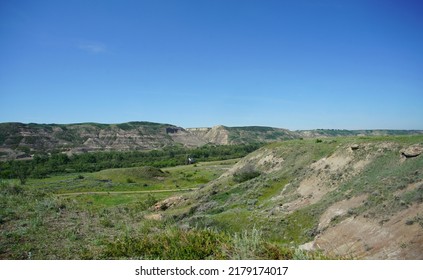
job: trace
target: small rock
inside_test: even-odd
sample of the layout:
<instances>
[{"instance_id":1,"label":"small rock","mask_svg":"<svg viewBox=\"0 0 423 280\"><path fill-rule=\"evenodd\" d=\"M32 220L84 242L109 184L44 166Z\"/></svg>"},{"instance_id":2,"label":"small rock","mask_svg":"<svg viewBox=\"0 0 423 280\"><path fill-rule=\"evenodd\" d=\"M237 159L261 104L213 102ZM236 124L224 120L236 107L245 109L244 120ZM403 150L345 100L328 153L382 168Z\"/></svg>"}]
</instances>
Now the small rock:
<instances>
[{"instance_id":1,"label":"small rock","mask_svg":"<svg viewBox=\"0 0 423 280\"><path fill-rule=\"evenodd\" d=\"M418 156L423 153L423 146L421 145L413 145L405 149L401 150L401 155L407 158L417 157Z\"/></svg>"},{"instance_id":2,"label":"small rock","mask_svg":"<svg viewBox=\"0 0 423 280\"><path fill-rule=\"evenodd\" d=\"M301 250L310 251L314 249L314 241L313 241L306 243L299 246L300 251Z\"/></svg>"},{"instance_id":3,"label":"small rock","mask_svg":"<svg viewBox=\"0 0 423 280\"><path fill-rule=\"evenodd\" d=\"M351 150L354 150L352 151L357 150L359 149L359 145L358 144L354 144L350 146Z\"/></svg>"}]
</instances>

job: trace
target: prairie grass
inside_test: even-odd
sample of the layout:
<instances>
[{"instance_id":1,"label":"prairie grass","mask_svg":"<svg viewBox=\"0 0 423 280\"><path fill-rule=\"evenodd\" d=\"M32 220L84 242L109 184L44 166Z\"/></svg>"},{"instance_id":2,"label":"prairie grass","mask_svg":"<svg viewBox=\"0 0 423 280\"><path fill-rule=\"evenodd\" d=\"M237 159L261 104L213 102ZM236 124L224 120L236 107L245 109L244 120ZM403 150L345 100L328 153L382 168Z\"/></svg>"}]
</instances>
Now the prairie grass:
<instances>
[{"instance_id":1,"label":"prairie grass","mask_svg":"<svg viewBox=\"0 0 423 280\"><path fill-rule=\"evenodd\" d=\"M380 137L324 138L319 144L312 139L290 141L271 144L262 149L272 150L273 155L284 159L280 169L269 172L265 170L244 169L248 171L261 171L260 175L237 181L231 176L219 177L234 165L238 160L201 163L193 165L158 169L141 167L103 170L95 173L78 173L59 175L41 179L29 178L25 185L20 185L18 180L0 181L0 259L269 259L323 259L327 257L319 252L309 252L298 250L298 245L311 241L316 236L319 219L328 207L339 201L364 194L367 200L346 214L335 217L329 226L333 226L347 217L371 214L380 220L414 204L423 202L422 187L418 184L423 181L423 156L401 161L399 150L412 144L423 143L423 136L401 136L397 137ZM347 177L343 180L331 179L337 185L315 203L289 212L284 210L284 204L306 198L296 191L305 177L313 171L309 166L313 163L331 155L339 149L347 150L352 143L360 145L368 145L370 149L353 151L358 160L366 159L368 152L372 155L371 162L356 176ZM161 212L152 212L152 206L159 201L175 195L184 197L184 202ZM423 224L421 214L408 218L404 225ZM389 141L394 148L384 150L371 146ZM147 218L156 214L158 221ZM197 190L188 193L182 192L192 188Z\"/></svg>"},{"instance_id":2,"label":"prairie grass","mask_svg":"<svg viewBox=\"0 0 423 280\"><path fill-rule=\"evenodd\" d=\"M178 228L173 225L167 225L164 230L135 235L126 235L108 243L103 253L102 258L111 259L164 259L181 260L228 259L235 260L262 259L321 259L326 257L323 254L306 252L286 246L281 246L270 243L263 239L262 234L259 230L255 229L242 231L241 233L232 235L223 232L205 228L201 229L197 228L186 230Z\"/></svg>"}]
</instances>

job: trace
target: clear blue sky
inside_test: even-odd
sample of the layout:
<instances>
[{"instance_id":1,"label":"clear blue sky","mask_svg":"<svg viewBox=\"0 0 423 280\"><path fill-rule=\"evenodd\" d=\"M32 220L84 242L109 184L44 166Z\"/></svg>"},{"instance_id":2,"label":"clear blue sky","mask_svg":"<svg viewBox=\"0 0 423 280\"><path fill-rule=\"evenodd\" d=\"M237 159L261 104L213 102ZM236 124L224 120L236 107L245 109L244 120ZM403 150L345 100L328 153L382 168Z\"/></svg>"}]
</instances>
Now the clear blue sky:
<instances>
[{"instance_id":1,"label":"clear blue sky","mask_svg":"<svg viewBox=\"0 0 423 280\"><path fill-rule=\"evenodd\" d=\"M414 0L353 0L186 0L92 1L88 0L46 1L0 0L0 122L74 123L81 122L119 123L129 121L149 121L169 123L186 127L201 127L221 124L229 126L263 125L293 129L333 128L358 129L423 129L423 1Z\"/></svg>"}]
</instances>

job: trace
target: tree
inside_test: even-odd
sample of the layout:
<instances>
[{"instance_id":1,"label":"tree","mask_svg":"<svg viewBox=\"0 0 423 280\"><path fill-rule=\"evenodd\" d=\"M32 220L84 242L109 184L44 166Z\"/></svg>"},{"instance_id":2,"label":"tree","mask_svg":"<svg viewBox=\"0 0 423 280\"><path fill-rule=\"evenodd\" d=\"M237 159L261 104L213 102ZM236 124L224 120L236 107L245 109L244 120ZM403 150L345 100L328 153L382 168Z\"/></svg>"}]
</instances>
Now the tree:
<instances>
[{"instance_id":1,"label":"tree","mask_svg":"<svg viewBox=\"0 0 423 280\"><path fill-rule=\"evenodd\" d=\"M26 182L31 172L30 165L26 164L25 162L21 162L15 161L12 165L12 169L14 174L20 181L21 185L24 185Z\"/></svg>"}]
</instances>

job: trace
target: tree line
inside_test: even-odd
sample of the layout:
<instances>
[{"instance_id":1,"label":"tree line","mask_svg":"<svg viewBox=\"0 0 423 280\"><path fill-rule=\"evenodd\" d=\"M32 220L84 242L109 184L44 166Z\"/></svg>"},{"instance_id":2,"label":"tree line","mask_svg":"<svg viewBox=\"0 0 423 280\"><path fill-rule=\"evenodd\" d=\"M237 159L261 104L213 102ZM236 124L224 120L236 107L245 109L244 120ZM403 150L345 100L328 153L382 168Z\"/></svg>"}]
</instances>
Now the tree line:
<instances>
[{"instance_id":1,"label":"tree line","mask_svg":"<svg viewBox=\"0 0 423 280\"><path fill-rule=\"evenodd\" d=\"M0 162L0 179L19 179L23 185L27 178L45 178L54 174L84 172L94 172L111 168L122 168L140 166L151 166L161 168L187 164L188 157L194 158L197 161L210 161L230 159L242 157L248 154L262 146L259 142L254 144L226 145L207 145L200 147L191 149L177 146L167 147L160 150L142 151L128 151L124 152L118 151L96 152L77 154L69 156L63 153L55 153L50 155L44 154L35 155L32 160L16 160Z\"/></svg>"}]
</instances>

